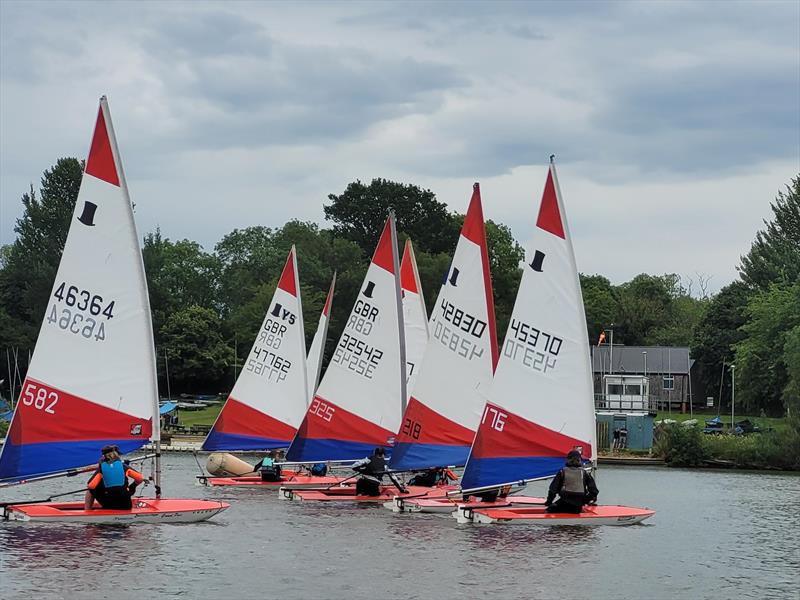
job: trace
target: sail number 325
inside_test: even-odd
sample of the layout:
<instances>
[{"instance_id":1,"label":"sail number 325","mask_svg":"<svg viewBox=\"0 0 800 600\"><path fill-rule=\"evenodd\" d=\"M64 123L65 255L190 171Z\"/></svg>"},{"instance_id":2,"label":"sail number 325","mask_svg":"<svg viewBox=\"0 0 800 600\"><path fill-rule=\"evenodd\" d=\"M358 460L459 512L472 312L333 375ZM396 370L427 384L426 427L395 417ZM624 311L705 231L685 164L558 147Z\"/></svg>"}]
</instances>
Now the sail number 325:
<instances>
[{"instance_id":1,"label":"sail number 325","mask_svg":"<svg viewBox=\"0 0 800 600\"><path fill-rule=\"evenodd\" d=\"M32 382L28 382L23 391L21 398L22 405L31 406L35 409L43 411L50 414L55 414L55 407L59 399L58 393L47 389Z\"/></svg>"}]
</instances>

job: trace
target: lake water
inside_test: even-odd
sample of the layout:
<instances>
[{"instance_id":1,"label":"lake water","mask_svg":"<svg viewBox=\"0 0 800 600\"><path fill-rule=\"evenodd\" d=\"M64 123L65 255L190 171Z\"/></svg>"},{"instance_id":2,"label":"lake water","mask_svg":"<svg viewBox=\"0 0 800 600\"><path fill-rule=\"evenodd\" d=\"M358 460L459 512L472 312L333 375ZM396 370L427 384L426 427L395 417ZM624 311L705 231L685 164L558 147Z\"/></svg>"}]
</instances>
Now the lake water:
<instances>
[{"instance_id":1,"label":"lake water","mask_svg":"<svg viewBox=\"0 0 800 600\"><path fill-rule=\"evenodd\" d=\"M643 525L620 527L458 526L453 518L437 515L400 515L375 507L279 501L276 492L204 488L193 485L198 468L191 454L165 455L165 495L230 500L232 508L206 523L183 525L100 526L0 523L0 598L185 598L189 599L292 598L403 599L434 598L657 599L799 598L800 580L800 505L800 478L796 475L725 471L698 471L661 468L604 467L597 473L601 502L653 507L658 513ZM0 490L0 500L43 496L80 487L80 480L33 483L21 489ZM542 483L530 487L531 494L543 495Z\"/></svg>"}]
</instances>

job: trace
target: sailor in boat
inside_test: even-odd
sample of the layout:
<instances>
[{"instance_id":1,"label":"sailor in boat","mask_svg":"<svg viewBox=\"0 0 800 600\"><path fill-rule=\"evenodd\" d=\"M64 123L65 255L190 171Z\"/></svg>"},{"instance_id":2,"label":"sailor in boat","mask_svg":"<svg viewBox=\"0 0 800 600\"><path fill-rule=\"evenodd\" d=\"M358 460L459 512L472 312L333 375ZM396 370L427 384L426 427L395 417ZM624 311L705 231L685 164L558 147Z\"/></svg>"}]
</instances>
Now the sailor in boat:
<instances>
[{"instance_id":1,"label":"sailor in boat","mask_svg":"<svg viewBox=\"0 0 800 600\"><path fill-rule=\"evenodd\" d=\"M406 491L393 474L386 472L386 466L385 449L382 447L376 447L372 455L353 463L352 468L361 475L356 483L356 495L375 496L379 496L381 492L380 488L384 473L388 475L394 485L402 492Z\"/></svg>"},{"instance_id":2,"label":"sailor in boat","mask_svg":"<svg viewBox=\"0 0 800 600\"><path fill-rule=\"evenodd\" d=\"M254 466L254 472L260 472L262 481L267 482L277 482L281 481L281 466L275 463L276 454L274 451L270 451L266 457L265 457Z\"/></svg>"},{"instance_id":3,"label":"sailor in boat","mask_svg":"<svg viewBox=\"0 0 800 600\"><path fill-rule=\"evenodd\" d=\"M448 485L452 481L456 481L458 478L453 471L448 468L440 467L434 467L416 475L409 480L408 484L412 486L432 487Z\"/></svg>"},{"instance_id":4,"label":"sailor in boat","mask_svg":"<svg viewBox=\"0 0 800 600\"><path fill-rule=\"evenodd\" d=\"M94 506L94 500L98 501L102 508L114 510L132 510L132 503L131 498L134 494L138 485L144 482L145 478L121 459L119 449L116 445L103 446L101 451L103 456L95 472L89 481L85 498L85 510L92 510ZM129 485L128 483L129 476L132 481Z\"/></svg>"},{"instance_id":5,"label":"sailor in boat","mask_svg":"<svg viewBox=\"0 0 800 600\"><path fill-rule=\"evenodd\" d=\"M583 468L580 450L572 450L566 456L566 466L557 473L550 485L548 495L545 504L549 513L562 513L579 514L585 504L592 504L596 502L599 492L593 477ZM556 495L560 497L554 502Z\"/></svg>"},{"instance_id":6,"label":"sailor in boat","mask_svg":"<svg viewBox=\"0 0 800 600\"><path fill-rule=\"evenodd\" d=\"M360 476L356 483L356 495L376 496L380 496L380 485L386 469L385 451L383 447L376 447L372 455L356 462L352 466L353 470L359 473Z\"/></svg>"}]
</instances>

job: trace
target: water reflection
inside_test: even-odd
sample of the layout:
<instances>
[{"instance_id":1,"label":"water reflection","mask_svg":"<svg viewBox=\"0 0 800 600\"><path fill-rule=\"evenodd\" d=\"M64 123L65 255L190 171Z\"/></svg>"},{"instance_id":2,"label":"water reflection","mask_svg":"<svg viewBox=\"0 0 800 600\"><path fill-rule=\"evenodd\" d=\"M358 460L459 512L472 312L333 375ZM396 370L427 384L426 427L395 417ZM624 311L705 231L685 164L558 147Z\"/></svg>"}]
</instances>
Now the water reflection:
<instances>
[{"instance_id":1,"label":"water reflection","mask_svg":"<svg viewBox=\"0 0 800 600\"><path fill-rule=\"evenodd\" d=\"M800 477L730 472L717 473L658 469L603 469L603 502L650 506L659 511L649 524L630 527L544 527L532 525L458 525L449 515L399 515L377 506L285 502L267 490L198 488L194 484L195 465L191 456L167 455L170 496L228 500L231 508L208 523L191 525L90 526L0 523L0 597L113 597L118 600L146 597L226 598L249 597L374 599L384 597L422 598L529 597L584 597L590 580L592 599L686 597L751 598L796 596L800 558L796 553L800 514L793 508L800 493ZM101 575L109 559L125 573L125 583ZM559 578L566 569L582 573L580 578ZM62 490L74 489L74 482L64 482Z\"/></svg>"},{"instance_id":2,"label":"water reflection","mask_svg":"<svg viewBox=\"0 0 800 600\"><path fill-rule=\"evenodd\" d=\"M115 557L115 565L136 567L141 564L141 550L157 552L159 547L157 536L153 527L143 526L9 523L0 527L0 551L4 556L13 557L15 563L29 568L30 564L36 564L45 558L52 565L69 568L81 566L88 559L103 556L107 550L124 547L130 550Z\"/></svg>"}]
</instances>

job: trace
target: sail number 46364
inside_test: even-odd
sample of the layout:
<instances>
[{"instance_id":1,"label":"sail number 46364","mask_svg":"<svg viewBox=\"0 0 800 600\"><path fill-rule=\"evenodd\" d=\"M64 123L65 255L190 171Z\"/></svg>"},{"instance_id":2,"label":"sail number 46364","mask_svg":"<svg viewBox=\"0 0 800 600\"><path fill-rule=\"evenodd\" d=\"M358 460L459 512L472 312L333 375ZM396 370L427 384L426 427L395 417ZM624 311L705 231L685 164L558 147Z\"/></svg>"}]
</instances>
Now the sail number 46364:
<instances>
[{"instance_id":1,"label":"sail number 46364","mask_svg":"<svg viewBox=\"0 0 800 600\"><path fill-rule=\"evenodd\" d=\"M105 302L102 296L90 292L73 285L67 286L65 282L60 282L53 295L56 300L48 310L47 323L56 325L60 328L87 339L92 338L96 341L102 341L106 339L105 322L113 318L115 301ZM56 305L62 303L66 305L59 308Z\"/></svg>"},{"instance_id":2,"label":"sail number 46364","mask_svg":"<svg viewBox=\"0 0 800 600\"><path fill-rule=\"evenodd\" d=\"M22 405L31 406L35 409L43 411L50 414L55 414L55 407L59 399L58 393L41 386L32 382L28 382L23 391L21 398Z\"/></svg>"},{"instance_id":3,"label":"sail number 46364","mask_svg":"<svg viewBox=\"0 0 800 600\"><path fill-rule=\"evenodd\" d=\"M103 316L107 319L113 318L114 300L104 304L103 297L73 285L67 286L63 281L52 295L60 302L64 302L66 306L75 308L81 311L87 311L93 316Z\"/></svg>"}]
</instances>

